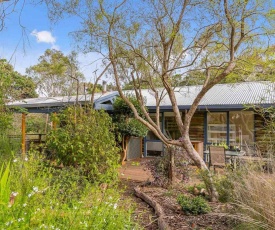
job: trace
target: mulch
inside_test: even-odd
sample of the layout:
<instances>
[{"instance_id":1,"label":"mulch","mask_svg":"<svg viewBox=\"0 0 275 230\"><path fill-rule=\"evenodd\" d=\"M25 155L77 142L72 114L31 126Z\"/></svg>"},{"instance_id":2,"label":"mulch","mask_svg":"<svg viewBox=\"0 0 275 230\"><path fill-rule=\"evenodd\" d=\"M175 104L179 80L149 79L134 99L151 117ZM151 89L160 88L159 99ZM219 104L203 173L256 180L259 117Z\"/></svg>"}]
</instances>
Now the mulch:
<instances>
[{"instance_id":1,"label":"mulch","mask_svg":"<svg viewBox=\"0 0 275 230\"><path fill-rule=\"evenodd\" d=\"M205 228L211 229L224 230L231 229L229 225L229 221L226 217L219 215L225 207L219 203L213 203L209 202L210 206L211 206L212 212L208 214L200 215L197 216L185 215L180 206L177 202L177 197L180 193L184 193L186 192L176 189L168 189L157 187L144 187L142 191L158 202L162 207L165 213L165 219L171 229L207 229Z\"/></svg>"},{"instance_id":2,"label":"mulch","mask_svg":"<svg viewBox=\"0 0 275 230\"><path fill-rule=\"evenodd\" d=\"M148 172L144 173L144 169L141 166L130 163L120 171L124 173L121 177L121 187L125 189L122 198L122 202L131 202L134 206L133 218L143 229L150 230L155 230L159 229L158 224L158 218L153 208L141 199L135 196L134 188L138 186L140 187L141 191L158 203L162 208L164 212L164 219L171 230L186 229L194 229L198 230L202 229L223 230L227 230L232 229L232 220L221 214L226 212L226 205L221 203L209 202L209 203L213 212L206 214L194 216L185 214L177 202L177 195L187 192L181 187L177 187L172 189L157 187L148 182ZM135 179L131 179L124 168L127 167L131 175L135 175ZM139 172L142 177L135 180ZM132 164L135 167L128 166ZM150 180L153 177L149 176ZM136 169L138 173L135 173Z\"/></svg>"}]
</instances>

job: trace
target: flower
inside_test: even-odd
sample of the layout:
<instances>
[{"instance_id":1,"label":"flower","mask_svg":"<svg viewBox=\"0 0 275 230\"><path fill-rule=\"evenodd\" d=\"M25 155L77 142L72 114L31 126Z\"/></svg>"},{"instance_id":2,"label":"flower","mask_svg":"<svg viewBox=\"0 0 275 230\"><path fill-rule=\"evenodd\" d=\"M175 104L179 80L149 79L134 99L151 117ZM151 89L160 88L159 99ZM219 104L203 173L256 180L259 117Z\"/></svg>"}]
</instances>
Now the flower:
<instances>
[{"instance_id":1,"label":"flower","mask_svg":"<svg viewBox=\"0 0 275 230\"><path fill-rule=\"evenodd\" d=\"M28 161L28 158L26 157L23 159L26 161Z\"/></svg>"},{"instance_id":2,"label":"flower","mask_svg":"<svg viewBox=\"0 0 275 230\"><path fill-rule=\"evenodd\" d=\"M38 187L33 187L33 191L36 192L38 192L38 190L39 192Z\"/></svg>"},{"instance_id":3,"label":"flower","mask_svg":"<svg viewBox=\"0 0 275 230\"><path fill-rule=\"evenodd\" d=\"M11 196L15 197L20 193L16 192L13 192L12 191Z\"/></svg>"},{"instance_id":4,"label":"flower","mask_svg":"<svg viewBox=\"0 0 275 230\"><path fill-rule=\"evenodd\" d=\"M114 204L114 209L118 208L117 207L117 203Z\"/></svg>"},{"instance_id":5,"label":"flower","mask_svg":"<svg viewBox=\"0 0 275 230\"><path fill-rule=\"evenodd\" d=\"M19 160L15 159L13 161L14 163L18 161Z\"/></svg>"},{"instance_id":6,"label":"flower","mask_svg":"<svg viewBox=\"0 0 275 230\"><path fill-rule=\"evenodd\" d=\"M23 207L26 207L28 205L25 203L24 202Z\"/></svg>"},{"instance_id":7,"label":"flower","mask_svg":"<svg viewBox=\"0 0 275 230\"><path fill-rule=\"evenodd\" d=\"M18 222L24 221L24 220L23 216L22 218L20 218L19 217Z\"/></svg>"},{"instance_id":8,"label":"flower","mask_svg":"<svg viewBox=\"0 0 275 230\"><path fill-rule=\"evenodd\" d=\"M8 221L10 222L6 222L5 225L8 226L12 224L14 222L12 221Z\"/></svg>"},{"instance_id":9,"label":"flower","mask_svg":"<svg viewBox=\"0 0 275 230\"><path fill-rule=\"evenodd\" d=\"M33 193L32 191L30 194L28 194L29 199L33 194Z\"/></svg>"}]
</instances>

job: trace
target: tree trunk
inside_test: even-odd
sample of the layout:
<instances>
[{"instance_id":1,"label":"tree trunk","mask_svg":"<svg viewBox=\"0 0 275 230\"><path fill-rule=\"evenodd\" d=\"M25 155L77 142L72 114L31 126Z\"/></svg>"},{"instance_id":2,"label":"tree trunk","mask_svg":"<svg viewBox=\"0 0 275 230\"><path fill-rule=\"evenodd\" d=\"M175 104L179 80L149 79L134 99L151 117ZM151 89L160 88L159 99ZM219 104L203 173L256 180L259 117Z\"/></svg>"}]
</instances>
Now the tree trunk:
<instances>
[{"instance_id":1,"label":"tree trunk","mask_svg":"<svg viewBox=\"0 0 275 230\"><path fill-rule=\"evenodd\" d=\"M128 146L130 138L126 136L123 136L122 139L122 148L123 152L122 150L121 160L121 164L124 165L125 165L125 161L127 154Z\"/></svg>"},{"instance_id":2,"label":"tree trunk","mask_svg":"<svg viewBox=\"0 0 275 230\"><path fill-rule=\"evenodd\" d=\"M174 185L176 181L175 172L175 151L174 146L170 146L168 147L169 161L169 173L168 177L169 181L169 183L172 187Z\"/></svg>"},{"instance_id":3,"label":"tree trunk","mask_svg":"<svg viewBox=\"0 0 275 230\"><path fill-rule=\"evenodd\" d=\"M213 178L206 164L203 159L202 159L194 148L188 135L183 138L182 139L184 149L187 151L187 155L193 160L197 167L199 167L202 171L206 171L207 177L208 175L208 179L207 183L205 183L208 188L209 186L209 189L208 189L211 201L217 201L219 196L214 184Z\"/></svg>"}]
</instances>

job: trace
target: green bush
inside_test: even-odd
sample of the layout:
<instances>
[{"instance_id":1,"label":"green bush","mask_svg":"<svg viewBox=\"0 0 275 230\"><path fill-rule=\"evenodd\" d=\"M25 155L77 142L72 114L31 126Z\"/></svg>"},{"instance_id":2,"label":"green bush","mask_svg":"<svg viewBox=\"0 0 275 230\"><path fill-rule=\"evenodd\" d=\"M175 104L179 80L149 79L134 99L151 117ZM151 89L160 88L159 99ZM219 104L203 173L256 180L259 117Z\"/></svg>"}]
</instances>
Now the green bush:
<instances>
[{"instance_id":1,"label":"green bush","mask_svg":"<svg viewBox=\"0 0 275 230\"><path fill-rule=\"evenodd\" d=\"M212 176L213 181L216 189L219 195L218 200L223 203L231 201L234 187L233 184L234 179L236 179L237 173L236 171L232 172L231 170L226 170L224 175L214 174ZM205 171L201 170L200 173L200 177L203 181L205 185L206 191L207 189L208 194L210 194L210 182L208 174L208 171L204 170Z\"/></svg>"},{"instance_id":2,"label":"green bush","mask_svg":"<svg viewBox=\"0 0 275 230\"><path fill-rule=\"evenodd\" d=\"M18 157L13 160L10 167L3 168L10 173L3 179L10 182L3 184L0 191L9 191L8 197L0 202L0 229L56 229L111 229L135 229L135 225L131 220L131 208L129 205L126 210L120 203L120 196L121 192L115 187L110 187L105 190L96 185L91 183L86 179L74 168L62 169L54 168L44 164L44 159L39 157L36 152L35 155L29 155L25 158ZM13 202L11 199L13 195Z\"/></svg>"},{"instance_id":3,"label":"green bush","mask_svg":"<svg viewBox=\"0 0 275 230\"><path fill-rule=\"evenodd\" d=\"M50 154L51 158L64 166L71 166L77 168L93 182L109 182L114 181L117 177L117 172L119 155L118 154L119 150L116 146L115 137L112 131L113 127L111 119L107 113L103 111L96 111L89 109L76 108L72 107L67 109L58 116L60 127L50 133L47 137L46 147Z\"/></svg>"},{"instance_id":4,"label":"green bush","mask_svg":"<svg viewBox=\"0 0 275 230\"><path fill-rule=\"evenodd\" d=\"M6 133L2 133L1 135L0 133L0 156L3 161L5 160L9 160L13 157L14 153L18 153L20 151L21 143L21 138L15 139L17 138L9 138L7 134Z\"/></svg>"},{"instance_id":5,"label":"green bush","mask_svg":"<svg viewBox=\"0 0 275 230\"><path fill-rule=\"evenodd\" d=\"M199 196L193 198L182 195L180 195L177 200L180 205L185 213L185 214L190 215L196 215L203 214L207 213L211 211L211 209L209 205L205 199Z\"/></svg>"},{"instance_id":6,"label":"green bush","mask_svg":"<svg viewBox=\"0 0 275 230\"><path fill-rule=\"evenodd\" d=\"M200 183L202 184L197 184L190 186L189 186L186 188L188 192L194 194L192 195L197 195L195 194L194 193L195 187L199 192L203 189L205 189L205 184Z\"/></svg>"},{"instance_id":7,"label":"green bush","mask_svg":"<svg viewBox=\"0 0 275 230\"><path fill-rule=\"evenodd\" d=\"M214 178L215 180L215 184L217 191L219 195L219 201L223 203L224 203L228 202L232 200L233 191L234 187L232 182L233 178L233 175L229 174L227 174L224 176Z\"/></svg>"}]
</instances>

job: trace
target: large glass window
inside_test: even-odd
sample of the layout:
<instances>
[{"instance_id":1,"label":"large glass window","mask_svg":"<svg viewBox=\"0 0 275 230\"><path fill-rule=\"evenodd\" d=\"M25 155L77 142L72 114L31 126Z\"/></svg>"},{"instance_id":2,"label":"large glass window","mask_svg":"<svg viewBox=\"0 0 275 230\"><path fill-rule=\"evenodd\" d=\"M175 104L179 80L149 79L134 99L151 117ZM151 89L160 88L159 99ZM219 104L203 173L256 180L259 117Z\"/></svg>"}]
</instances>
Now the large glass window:
<instances>
[{"instance_id":1,"label":"large glass window","mask_svg":"<svg viewBox=\"0 0 275 230\"><path fill-rule=\"evenodd\" d=\"M230 147L237 149L246 149L252 146L254 142L254 115L253 111L232 111L228 112L213 112L207 114L207 144L226 144ZM229 121L227 121L227 116L229 112Z\"/></svg>"},{"instance_id":2,"label":"large glass window","mask_svg":"<svg viewBox=\"0 0 275 230\"><path fill-rule=\"evenodd\" d=\"M216 144L227 143L227 116L226 112L215 112L211 113L208 113L207 116L207 122L208 120L207 129L207 143L210 144Z\"/></svg>"},{"instance_id":3,"label":"large glass window","mask_svg":"<svg viewBox=\"0 0 275 230\"><path fill-rule=\"evenodd\" d=\"M230 126L231 127L230 132L232 136L232 140L230 137L230 141L229 145L237 147L242 149L250 146L253 145L254 139L254 113L251 111L232 111L234 112L229 112L229 116Z\"/></svg>"}]
</instances>

